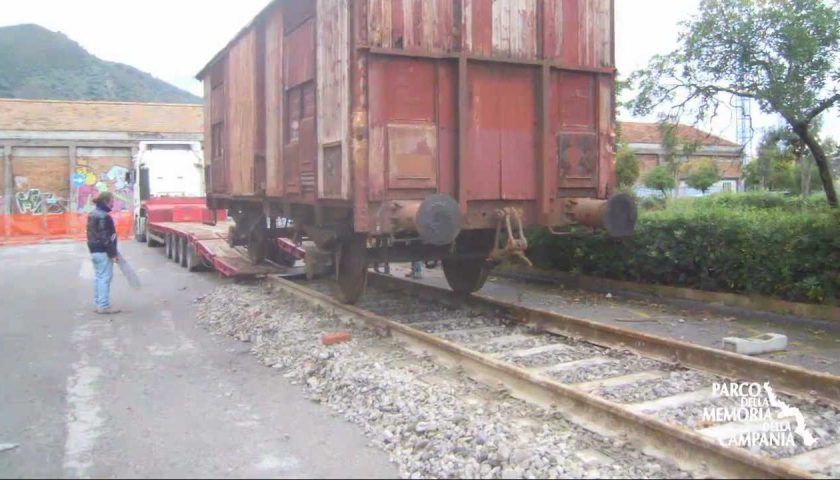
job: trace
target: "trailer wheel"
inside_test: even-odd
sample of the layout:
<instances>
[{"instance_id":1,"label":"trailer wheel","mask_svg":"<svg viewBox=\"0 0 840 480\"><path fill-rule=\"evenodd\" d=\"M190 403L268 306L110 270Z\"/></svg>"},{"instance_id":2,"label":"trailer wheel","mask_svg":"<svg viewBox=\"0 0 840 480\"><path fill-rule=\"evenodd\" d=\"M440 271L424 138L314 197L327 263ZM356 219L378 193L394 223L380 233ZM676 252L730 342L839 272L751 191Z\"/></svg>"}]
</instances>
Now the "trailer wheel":
<instances>
[{"instance_id":1,"label":"trailer wheel","mask_svg":"<svg viewBox=\"0 0 840 480\"><path fill-rule=\"evenodd\" d=\"M201 260L193 246L187 246L186 255L186 267L190 272L194 272L199 270L202 266Z\"/></svg>"},{"instance_id":2,"label":"trailer wheel","mask_svg":"<svg viewBox=\"0 0 840 480\"><path fill-rule=\"evenodd\" d=\"M481 289L484 285L489 275L490 269L484 258L455 258L453 259L445 259L442 261L444 274L449 285L454 292L463 295L469 295Z\"/></svg>"},{"instance_id":3,"label":"trailer wheel","mask_svg":"<svg viewBox=\"0 0 840 480\"><path fill-rule=\"evenodd\" d=\"M134 228L135 240L140 243L143 243L147 241L147 238L145 226L141 230L140 225L141 221L141 217L137 217L134 223Z\"/></svg>"},{"instance_id":4,"label":"trailer wheel","mask_svg":"<svg viewBox=\"0 0 840 480\"><path fill-rule=\"evenodd\" d=\"M185 268L187 267L187 261L189 245L186 238L180 238L179 245L179 253L180 265Z\"/></svg>"},{"instance_id":5,"label":"trailer wheel","mask_svg":"<svg viewBox=\"0 0 840 480\"><path fill-rule=\"evenodd\" d=\"M366 235L354 235L352 238L341 242L338 247L336 266L337 291L336 296L340 301L346 304L356 304L365 291L367 281L368 261Z\"/></svg>"},{"instance_id":6,"label":"trailer wheel","mask_svg":"<svg viewBox=\"0 0 840 480\"><path fill-rule=\"evenodd\" d=\"M176 263L180 263L180 253L179 249L180 243L180 238L176 235L172 234L170 240L170 244L172 245L171 249L172 253L172 258L171 256L172 261Z\"/></svg>"},{"instance_id":7,"label":"trailer wheel","mask_svg":"<svg viewBox=\"0 0 840 480\"><path fill-rule=\"evenodd\" d=\"M166 257L169 259L173 259L172 248L172 235L168 234L164 234L164 245Z\"/></svg>"},{"instance_id":8,"label":"trailer wheel","mask_svg":"<svg viewBox=\"0 0 840 480\"><path fill-rule=\"evenodd\" d=\"M161 246L159 242L153 239L149 229L148 219L144 224L144 235L146 239L147 245L149 248Z\"/></svg>"}]
</instances>

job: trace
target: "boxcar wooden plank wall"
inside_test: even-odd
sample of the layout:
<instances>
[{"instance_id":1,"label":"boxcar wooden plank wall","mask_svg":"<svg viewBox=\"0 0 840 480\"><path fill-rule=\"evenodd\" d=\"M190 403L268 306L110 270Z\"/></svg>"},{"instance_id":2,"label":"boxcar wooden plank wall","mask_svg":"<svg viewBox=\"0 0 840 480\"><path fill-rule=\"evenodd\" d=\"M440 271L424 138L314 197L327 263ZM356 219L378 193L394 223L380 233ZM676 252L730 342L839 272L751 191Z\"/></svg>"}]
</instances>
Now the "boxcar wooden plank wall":
<instances>
[{"instance_id":1,"label":"boxcar wooden plank wall","mask_svg":"<svg viewBox=\"0 0 840 480\"><path fill-rule=\"evenodd\" d=\"M205 81L205 109L206 121L205 140L205 160L209 166L210 180L207 187L211 193L227 194L231 192L230 175L230 156L229 147L230 141L227 123L227 109L228 97L226 89L227 85L227 61L223 60L213 65Z\"/></svg>"},{"instance_id":2,"label":"boxcar wooden plank wall","mask_svg":"<svg viewBox=\"0 0 840 480\"><path fill-rule=\"evenodd\" d=\"M539 201L542 215L553 198L611 194L614 75L612 0L301 0L275 2L219 56L209 71L221 68L227 73L206 90L210 118L207 128L214 161L226 161L224 182L214 180L214 193L256 195L264 185L267 196L302 202L354 199L357 228L367 228L364 211L387 199L417 199L435 191L459 196L464 209L469 201ZM253 160L264 153L265 167ZM215 135L219 123L224 126L222 135ZM466 146L457 142L463 133Z\"/></svg>"},{"instance_id":3,"label":"boxcar wooden plank wall","mask_svg":"<svg viewBox=\"0 0 840 480\"><path fill-rule=\"evenodd\" d=\"M279 8L274 8L266 19L265 28L266 60L266 120L266 192L268 196L282 196L285 190L284 185L283 148L284 142L283 113L284 109L283 44L283 10Z\"/></svg>"},{"instance_id":4,"label":"boxcar wooden plank wall","mask_svg":"<svg viewBox=\"0 0 840 480\"><path fill-rule=\"evenodd\" d=\"M293 30L285 32L284 47L285 108L284 123L285 133L284 138L285 144L283 154L287 195L298 196L308 201L316 200L316 172L318 152L316 125L317 96L315 83L316 71L316 58L315 19L311 15ZM288 25L292 23L287 16L284 21Z\"/></svg>"},{"instance_id":5,"label":"boxcar wooden plank wall","mask_svg":"<svg viewBox=\"0 0 840 480\"><path fill-rule=\"evenodd\" d=\"M613 67L612 21L611 0L545 0L544 4L546 21L544 30L546 50L545 57L569 66Z\"/></svg>"},{"instance_id":6,"label":"boxcar wooden plank wall","mask_svg":"<svg viewBox=\"0 0 840 480\"><path fill-rule=\"evenodd\" d=\"M254 173L255 137L257 133L257 114L256 49L256 31L251 30L242 37L231 49L228 56L227 81L227 119L226 124L229 137L229 148L227 154L230 171L230 186L235 195L254 195Z\"/></svg>"},{"instance_id":7,"label":"boxcar wooden plank wall","mask_svg":"<svg viewBox=\"0 0 840 480\"><path fill-rule=\"evenodd\" d=\"M350 188L349 159L347 142L349 125L349 40L349 6L347 0L318 0L317 46L318 116L318 189L320 198L341 199L349 199Z\"/></svg>"},{"instance_id":8,"label":"boxcar wooden plank wall","mask_svg":"<svg viewBox=\"0 0 840 480\"><path fill-rule=\"evenodd\" d=\"M394 48L425 51L450 51L454 49L457 29L455 27L453 0L370 0L368 7L368 19L370 46L378 48Z\"/></svg>"},{"instance_id":9,"label":"boxcar wooden plank wall","mask_svg":"<svg viewBox=\"0 0 840 480\"><path fill-rule=\"evenodd\" d=\"M267 114L266 67L266 50L267 50L264 19L255 26L255 69L253 73L256 84L256 127L254 140L254 162L252 173L253 191L260 195L265 194L267 187L266 142Z\"/></svg>"}]
</instances>

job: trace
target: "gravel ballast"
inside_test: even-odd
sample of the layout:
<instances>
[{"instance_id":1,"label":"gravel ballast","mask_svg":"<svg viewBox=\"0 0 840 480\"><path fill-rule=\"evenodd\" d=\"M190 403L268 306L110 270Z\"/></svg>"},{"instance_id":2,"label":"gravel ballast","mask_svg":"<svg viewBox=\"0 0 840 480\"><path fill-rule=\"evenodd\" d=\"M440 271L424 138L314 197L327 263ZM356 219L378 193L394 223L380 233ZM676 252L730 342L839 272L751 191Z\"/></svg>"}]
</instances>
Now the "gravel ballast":
<instances>
[{"instance_id":1,"label":"gravel ballast","mask_svg":"<svg viewBox=\"0 0 840 480\"><path fill-rule=\"evenodd\" d=\"M474 382L465 373L439 365L430 358L414 354L390 338L378 336L372 330L344 324L299 299L272 289L267 285L227 285L197 300L199 321L213 334L228 335L252 344L252 351L262 363L277 370L278 376L300 386L311 400L322 404L324 408L360 426L374 445L388 452L404 478L689 478L688 474L673 465L646 455L622 438L601 436L568 421L561 414L514 399L508 393ZM323 334L345 330L354 336L350 342L326 347L319 342Z\"/></svg>"}]
</instances>

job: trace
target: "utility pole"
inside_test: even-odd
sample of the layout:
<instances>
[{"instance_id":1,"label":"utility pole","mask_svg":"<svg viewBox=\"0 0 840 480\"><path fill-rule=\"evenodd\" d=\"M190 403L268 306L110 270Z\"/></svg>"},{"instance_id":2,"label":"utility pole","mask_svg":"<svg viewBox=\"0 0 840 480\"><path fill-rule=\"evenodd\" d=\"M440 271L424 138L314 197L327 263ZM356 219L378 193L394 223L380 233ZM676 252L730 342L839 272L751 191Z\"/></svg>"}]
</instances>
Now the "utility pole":
<instances>
[{"instance_id":1,"label":"utility pole","mask_svg":"<svg viewBox=\"0 0 840 480\"><path fill-rule=\"evenodd\" d=\"M736 97L735 104L736 115L738 116L736 123L736 131L737 143L741 146L742 150L741 164L743 168L749 163L751 151L752 141L754 131L753 130L751 112L751 99L744 97Z\"/></svg>"}]
</instances>

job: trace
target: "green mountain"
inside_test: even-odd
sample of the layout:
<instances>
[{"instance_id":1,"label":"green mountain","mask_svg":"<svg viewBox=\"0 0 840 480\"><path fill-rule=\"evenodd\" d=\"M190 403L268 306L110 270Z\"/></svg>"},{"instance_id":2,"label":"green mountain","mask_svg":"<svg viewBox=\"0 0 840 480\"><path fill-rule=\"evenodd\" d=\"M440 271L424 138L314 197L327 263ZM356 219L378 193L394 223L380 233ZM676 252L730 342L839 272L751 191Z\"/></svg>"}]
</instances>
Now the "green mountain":
<instances>
[{"instance_id":1,"label":"green mountain","mask_svg":"<svg viewBox=\"0 0 840 480\"><path fill-rule=\"evenodd\" d=\"M149 102L176 103L202 103L200 98L128 65L101 60L61 33L53 32L37 25L18 25L0 28L0 98Z\"/></svg>"}]
</instances>

